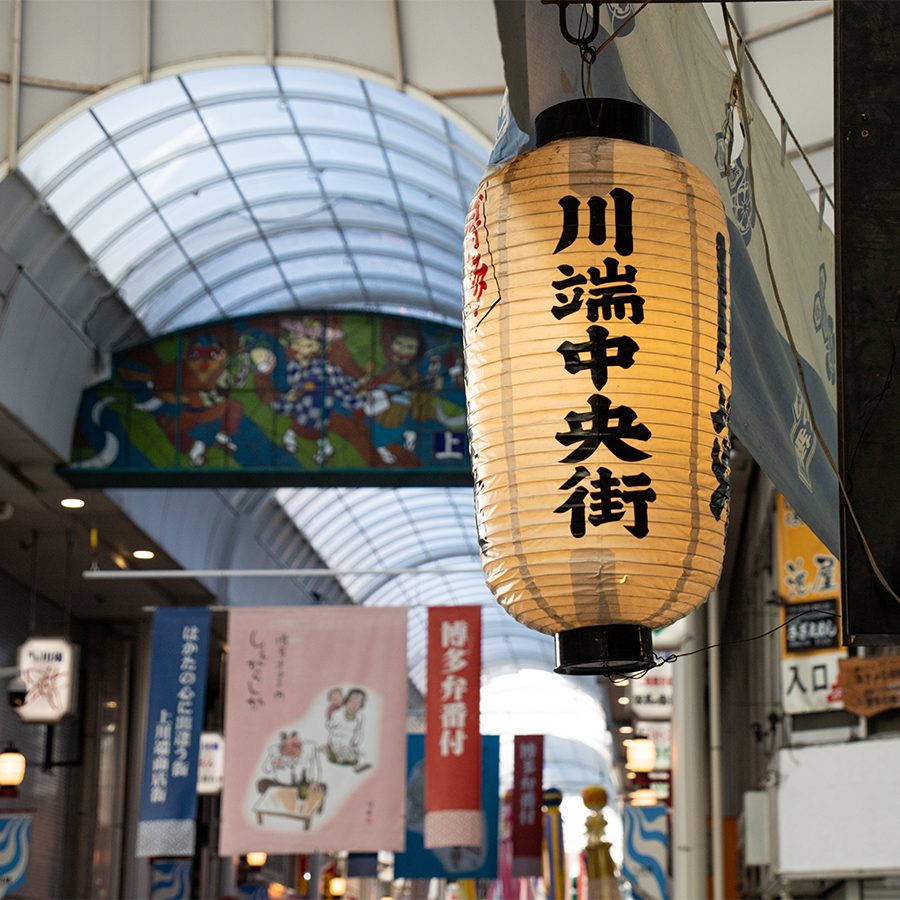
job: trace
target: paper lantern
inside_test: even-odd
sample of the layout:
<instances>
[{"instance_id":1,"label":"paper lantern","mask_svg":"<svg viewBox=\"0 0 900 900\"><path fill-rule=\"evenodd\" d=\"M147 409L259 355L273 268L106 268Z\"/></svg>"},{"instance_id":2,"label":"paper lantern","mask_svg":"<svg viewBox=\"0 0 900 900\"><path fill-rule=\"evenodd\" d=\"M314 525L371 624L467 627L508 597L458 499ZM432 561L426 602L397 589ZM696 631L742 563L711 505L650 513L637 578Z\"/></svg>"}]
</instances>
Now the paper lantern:
<instances>
[{"instance_id":1,"label":"paper lantern","mask_svg":"<svg viewBox=\"0 0 900 900\"><path fill-rule=\"evenodd\" d=\"M0 797L16 797L18 788L24 779L27 765L25 756L10 742L0 755Z\"/></svg>"},{"instance_id":2,"label":"paper lantern","mask_svg":"<svg viewBox=\"0 0 900 900\"><path fill-rule=\"evenodd\" d=\"M625 741L626 755L626 767L629 771L637 773L648 773L654 770L656 759L656 746L650 739L640 736Z\"/></svg>"},{"instance_id":3,"label":"paper lantern","mask_svg":"<svg viewBox=\"0 0 900 900\"><path fill-rule=\"evenodd\" d=\"M656 792L651 788L641 788L630 793L629 798L630 805L635 806L655 806L658 802L658 798Z\"/></svg>"},{"instance_id":4,"label":"paper lantern","mask_svg":"<svg viewBox=\"0 0 900 900\"><path fill-rule=\"evenodd\" d=\"M651 631L669 625L705 601L721 569L729 487L728 239L726 221L717 190L697 168L674 154L646 145L650 118L643 107L620 101L581 99L550 108L537 118L538 147L486 178L476 191L465 226L464 326L468 411L479 540L487 583L502 606L525 626L556 635L557 671L570 674L631 672L653 665Z\"/></svg>"}]
</instances>

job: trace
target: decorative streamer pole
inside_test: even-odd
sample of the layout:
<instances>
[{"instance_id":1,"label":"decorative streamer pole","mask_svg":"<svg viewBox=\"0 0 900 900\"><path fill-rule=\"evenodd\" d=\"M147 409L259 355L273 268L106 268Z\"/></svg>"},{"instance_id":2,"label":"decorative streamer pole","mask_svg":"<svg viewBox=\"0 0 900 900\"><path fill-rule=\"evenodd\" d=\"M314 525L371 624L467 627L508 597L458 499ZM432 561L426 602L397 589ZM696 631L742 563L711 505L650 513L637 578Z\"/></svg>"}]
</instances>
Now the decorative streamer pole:
<instances>
[{"instance_id":1,"label":"decorative streamer pole","mask_svg":"<svg viewBox=\"0 0 900 900\"><path fill-rule=\"evenodd\" d=\"M566 863L563 838L563 826L560 809L562 794L558 789L550 788L543 793L544 811L544 870L547 900L566 900L567 892Z\"/></svg>"},{"instance_id":2,"label":"decorative streamer pole","mask_svg":"<svg viewBox=\"0 0 900 900\"><path fill-rule=\"evenodd\" d=\"M583 789L582 798L585 805L591 812L586 821L586 832L587 836L586 855L588 879L588 897L592 900L619 900L620 894L616 877L615 865L610 854L610 844L605 839L604 832L607 824L602 812L608 801L607 791L598 785Z\"/></svg>"}]
</instances>

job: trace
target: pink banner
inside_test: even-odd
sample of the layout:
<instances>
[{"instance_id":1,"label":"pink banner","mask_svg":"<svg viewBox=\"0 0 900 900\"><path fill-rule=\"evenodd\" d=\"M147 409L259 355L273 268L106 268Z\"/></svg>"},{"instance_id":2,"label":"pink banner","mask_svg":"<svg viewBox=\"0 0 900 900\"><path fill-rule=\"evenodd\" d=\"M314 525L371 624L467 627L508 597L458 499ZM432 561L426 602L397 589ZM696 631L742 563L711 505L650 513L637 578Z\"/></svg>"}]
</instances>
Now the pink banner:
<instances>
[{"instance_id":1,"label":"pink banner","mask_svg":"<svg viewBox=\"0 0 900 900\"><path fill-rule=\"evenodd\" d=\"M272 853L402 850L404 846L404 808L407 684L406 610L322 607L258 608L233 609L229 615L229 650L225 729L226 753L220 853L226 855L262 850Z\"/></svg>"}]
</instances>

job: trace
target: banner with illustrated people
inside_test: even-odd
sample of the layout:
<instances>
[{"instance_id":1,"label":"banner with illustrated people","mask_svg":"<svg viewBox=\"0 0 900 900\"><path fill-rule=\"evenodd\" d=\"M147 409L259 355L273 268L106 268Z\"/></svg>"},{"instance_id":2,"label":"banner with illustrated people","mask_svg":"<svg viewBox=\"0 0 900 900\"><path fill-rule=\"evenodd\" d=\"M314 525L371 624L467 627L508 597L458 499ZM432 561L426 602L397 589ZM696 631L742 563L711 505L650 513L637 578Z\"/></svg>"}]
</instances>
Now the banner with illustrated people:
<instances>
[{"instance_id":1,"label":"banner with illustrated people","mask_svg":"<svg viewBox=\"0 0 900 900\"><path fill-rule=\"evenodd\" d=\"M335 471L346 472L359 483L386 484L400 470L423 483L471 483L465 411L460 329L398 316L307 311L216 322L169 334L114 354L109 379L84 391L66 475L72 483L102 485L198 483L247 486L249 477L259 483L302 484L333 483Z\"/></svg>"},{"instance_id":2,"label":"banner with illustrated people","mask_svg":"<svg viewBox=\"0 0 900 900\"><path fill-rule=\"evenodd\" d=\"M272 853L402 850L404 845L404 803L407 683L406 609L252 607L229 612L229 646L225 730L228 745L222 801L221 855L240 854L259 849Z\"/></svg>"}]
</instances>

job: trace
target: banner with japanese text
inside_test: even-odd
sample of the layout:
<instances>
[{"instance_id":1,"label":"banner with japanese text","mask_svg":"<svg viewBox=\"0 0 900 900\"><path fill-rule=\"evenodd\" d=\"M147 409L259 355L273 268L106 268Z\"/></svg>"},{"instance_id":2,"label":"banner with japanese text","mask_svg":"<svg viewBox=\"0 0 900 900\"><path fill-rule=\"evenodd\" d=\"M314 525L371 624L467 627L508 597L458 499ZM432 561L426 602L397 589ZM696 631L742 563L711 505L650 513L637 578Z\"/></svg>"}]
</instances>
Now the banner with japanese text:
<instances>
[{"instance_id":1,"label":"banner with japanese text","mask_svg":"<svg viewBox=\"0 0 900 900\"><path fill-rule=\"evenodd\" d=\"M162 608L154 613L151 646L150 685L136 856L141 857L164 857L193 856L195 849L198 760L201 730L203 725L210 637L211 614L209 608Z\"/></svg>"},{"instance_id":2,"label":"banner with japanese text","mask_svg":"<svg viewBox=\"0 0 900 900\"><path fill-rule=\"evenodd\" d=\"M476 846L461 846L426 849L423 841L425 776L424 769L425 737L419 734L408 735L407 753L406 850L394 856L394 877L415 879L436 878L455 879L464 878L493 879L497 877L498 864L499 814L499 737L495 735L482 735L481 788L482 842Z\"/></svg>"},{"instance_id":3,"label":"banner with japanese text","mask_svg":"<svg viewBox=\"0 0 900 900\"><path fill-rule=\"evenodd\" d=\"M776 496L775 527L777 590L781 600L782 640L782 700L785 713L794 714L843 709L839 672L839 662L847 657L847 651L841 645L840 600L840 565L834 554L815 535L780 493Z\"/></svg>"},{"instance_id":4,"label":"banner with japanese text","mask_svg":"<svg viewBox=\"0 0 900 900\"><path fill-rule=\"evenodd\" d=\"M512 829L512 846L513 850L512 873L514 877L539 877L542 873L542 865L543 735L516 735L514 742L513 820Z\"/></svg>"},{"instance_id":5,"label":"banner with japanese text","mask_svg":"<svg viewBox=\"0 0 900 900\"><path fill-rule=\"evenodd\" d=\"M404 848L404 794L407 682L407 621L405 609L310 607L252 607L229 612L229 652L225 725L226 753L219 852L224 856L256 850L278 853L396 850Z\"/></svg>"},{"instance_id":6,"label":"banner with japanese text","mask_svg":"<svg viewBox=\"0 0 900 900\"><path fill-rule=\"evenodd\" d=\"M429 848L482 845L481 788L481 742L479 738L481 659L481 605L472 606L430 607L428 611L427 687L426 702L424 846Z\"/></svg>"}]
</instances>

